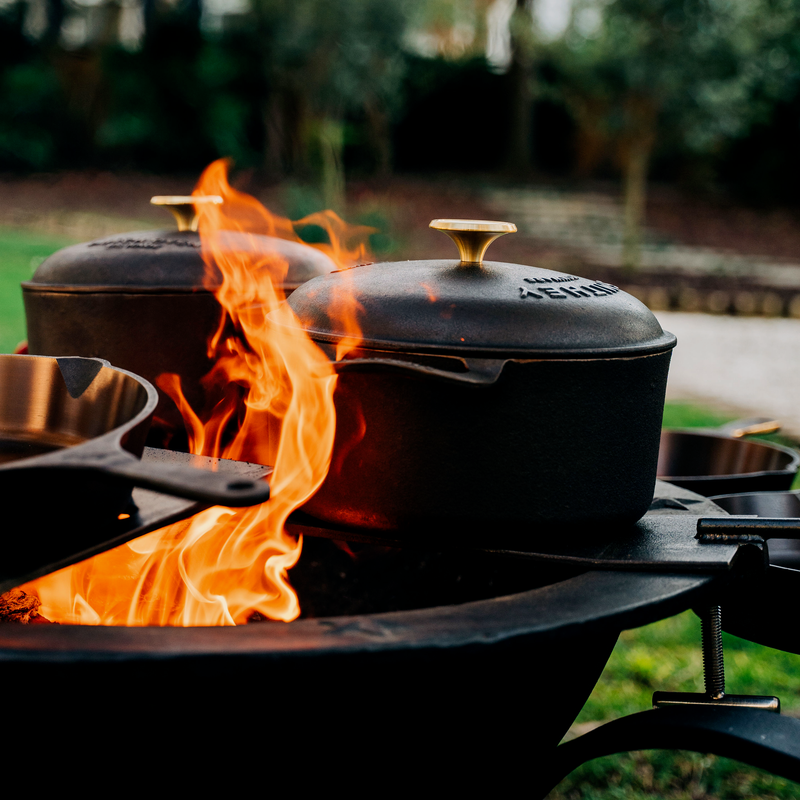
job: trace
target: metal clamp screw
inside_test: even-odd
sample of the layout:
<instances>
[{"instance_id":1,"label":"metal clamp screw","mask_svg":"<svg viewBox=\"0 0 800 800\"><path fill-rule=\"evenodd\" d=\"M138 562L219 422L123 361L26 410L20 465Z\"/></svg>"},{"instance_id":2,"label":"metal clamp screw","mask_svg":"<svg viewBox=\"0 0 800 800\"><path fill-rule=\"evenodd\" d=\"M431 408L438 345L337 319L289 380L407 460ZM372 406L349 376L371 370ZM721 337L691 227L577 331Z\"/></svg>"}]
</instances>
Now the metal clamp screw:
<instances>
[{"instance_id":1,"label":"metal clamp screw","mask_svg":"<svg viewBox=\"0 0 800 800\"><path fill-rule=\"evenodd\" d=\"M717 605L707 608L701 618L701 628L705 693L671 692L656 691L653 695L653 706L657 708L674 705L715 706L756 708L780 713L780 701L777 697L746 695L729 695L725 693L725 685L721 614L721 606Z\"/></svg>"}]
</instances>

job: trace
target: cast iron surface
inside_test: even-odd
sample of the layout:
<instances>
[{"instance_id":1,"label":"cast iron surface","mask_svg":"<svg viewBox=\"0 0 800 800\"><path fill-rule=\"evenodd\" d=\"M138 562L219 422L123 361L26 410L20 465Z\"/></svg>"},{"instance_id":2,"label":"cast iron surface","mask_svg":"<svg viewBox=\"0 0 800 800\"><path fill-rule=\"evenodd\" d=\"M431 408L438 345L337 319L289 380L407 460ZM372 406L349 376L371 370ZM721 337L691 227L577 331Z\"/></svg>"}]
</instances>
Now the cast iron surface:
<instances>
[{"instance_id":1,"label":"cast iron surface","mask_svg":"<svg viewBox=\"0 0 800 800\"><path fill-rule=\"evenodd\" d=\"M271 314L272 323L298 325L333 358L339 375L335 395L337 426L331 470L304 509L314 517L336 525L386 531L443 526L505 526L538 538L544 526L623 525L640 519L652 498L669 355L676 342L642 303L615 287L536 267L480 260L487 241L516 228L511 224L492 221L436 220L431 225L460 241L461 261L415 261L364 265L314 279L298 289L288 300L298 319L287 323L277 311ZM355 299L361 344L340 358L332 346L351 333L351 322L339 299L344 295Z\"/></svg>"},{"instance_id":2,"label":"cast iron surface","mask_svg":"<svg viewBox=\"0 0 800 800\"><path fill-rule=\"evenodd\" d=\"M444 374L423 362L395 369L360 358L340 374L334 396L337 423L331 469L321 487L304 508L310 515L335 525L385 531L439 526L441 530L457 530L459 538L469 526L487 526L540 539L548 525L560 529L571 524L589 535L600 525L632 524L647 512L653 493L670 352L633 358L507 361L500 372L483 385L463 381L469 372Z\"/></svg>"},{"instance_id":3,"label":"cast iron surface","mask_svg":"<svg viewBox=\"0 0 800 800\"><path fill-rule=\"evenodd\" d=\"M127 503L134 485L206 502L248 506L268 499L269 485L259 480L189 468L179 462L143 464L139 459L156 401L155 388L138 376L109 366L107 362L95 359L0 355L0 493L5 511L4 534L0 547L3 578L27 574L33 570L87 548L92 535L101 535L105 524L112 522Z\"/></svg>"},{"instance_id":4,"label":"cast iron surface","mask_svg":"<svg viewBox=\"0 0 800 800\"><path fill-rule=\"evenodd\" d=\"M760 517L791 518L800 518L800 491L781 491L765 492L750 492L720 495L709 497L713 502L725 510L728 514L744 516L752 515Z\"/></svg>"},{"instance_id":5,"label":"cast iron surface","mask_svg":"<svg viewBox=\"0 0 800 800\"><path fill-rule=\"evenodd\" d=\"M235 628L183 628L179 629L51 626L0 626L0 660L50 661L55 653L60 661L104 661L122 659L179 659L213 655L236 658L297 658L313 653L341 654L378 651L435 650L549 639L622 630L668 616L691 606L715 587L725 585L724 574L660 574L610 571L585 572L529 591L473 602L389 613L301 620L288 624L252 624ZM656 502L653 516L694 518L694 514ZM694 495L696 513L714 514L714 505ZM232 469L250 470L253 466L230 461ZM149 515L146 505L153 498L144 496L142 514ZM166 460L177 455L164 453Z\"/></svg>"},{"instance_id":6,"label":"cast iron surface","mask_svg":"<svg viewBox=\"0 0 800 800\"><path fill-rule=\"evenodd\" d=\"M192 516L210 505L196 500L163 494L134 486L130 500L120 518L108 520L101 524L101 534L96 526L83 524L65 525L64 532L69 534L57 537L39 536L36 547L25 551L23 556L14 560L4 557L0 562L0 594L33 579L65 567L122 544L156 529ZM190 467L251 480L262 480L272 472L271 467L148 448L143 449L142 463L148 466L160 463L167 468Z\"/></svg>"},{"instance_id":7,"label":"cast iron surface","mask_svg":"<svg viewBox=\"0 0 800 800\"><path fill-rule=\"evenodd\" d=\"M350 335L337 314L337 298L342 291L352 292L361 309L358 318L366 348L498 357L520 356L539 357L619 356L661 352L675 346L675 336L664 332L653 314L639 301L614 286L540 268L499 262L465 265L457 261L415 261L366 265L320 277L296 291L289 301L305 330L317 341L333 342Z\"/></svg>"},{"instance_id":8,"label":"cast iron surface","mask_svg":"<svg viewBox=\"0 0 800 800\"><path fill-rule=\"evenodd\" d=\"M152 230L120 234L63 248L42 262L30 280L22 284L24 292L91 293L121 292L126 293L173 293L207 291L221 284L221 275L216 265L207 279L206 266L201 254L200 235L194 231ZM277 257L281 266L276 268L276 274L286 269L285 278L279 283L289 290L316 276L327 274L337 267L323 252L302 243L270 236L224 231L218 234L215 243L223 252L251 254L260 260Z\"/></svg>"},{"instance_id":9,"label":"cast iron surface","mask_svg":"<svg viewBox=\"0 0 800 800\"><path fill-rule=\"evenodd\" d=\"M101 293L96 292L76 293L50 291L45 287L39 290L23 292L26 315L29 352L33 354L99 357L141 376L155 385L162 373L180 375L182 390L192 409L202 409L207 399L199 380L211 371L214 363L208 355L208 336L220 326L222 310L214 295L206 291L174 293L117 292ZM155 424L183 432L184 424L177 406L167 394L160 390Z\"/></svg>"},{"instance_id":10,"label":"cast iron surface","mask_svg":"<svg viewBox=\"0 0 800 800\"><path fill-rule=\"evenodd\" d=\"M599 757L621 752L651 749L680 749L713 754L736 760L800 783L800 720L756 709L681 707L653 709L612 721L558 748L557 753L538 777L543 778L534 792L534 797L542 797L580 764Z\"/></svg>"},{"instance_id":11,"label":"cast iron surface","mask_svg":"<svg viewBox=\"0 0 800 800\"><path fill-rule=\"evenodd\" d=\"M800 518L800 491L777 491L775 492L759 492L723 495L710 498L718 505L730 514L735 515L781 518ZM768 543L769 561L773 565L800 570L800 542L791 539L771 538Z\"/></svg>"},{"instance_id":12,"label":"cast iron surface","mask_svg":"<svg viewBox=\"0 0 800 800\"><path fill-rule=\"evenodd\" d=\"M330 756L332 768L357 753L357 781L385 780L387 763L408 765L409 780L446 778L447 786L484 779L496 785L498 763L526 773L555 748L593 688L621 629L644 624L707 602L729 583L723 575L563 571L558 565L521 563L500 557L503 568L529 573L530 589L504 594L488 580L482 599L462 602L459 586L497 573L497 557L481 553L454 573L440 572L450 580L451 600L438 605L380 613L364 613L301 619L289 624L261 622L233 628L136 628L0 625L0 673L8 684L47 688L25 692L25 719L55 724L67 717L96 718L108 707L109 698L137 696L148 703L158 739L164 731L171 751L182 748L185 737L175 736L174 722L197 724L196 730L233 731L260 738L275 719L288 742L306 742L310 729L325 748L314 748L315 764ZM389 557L390 579L414 588L422 575L416 568L397 574L397 556L413 564L459 561L457 554L421 554L379 547L357 552L352 564ZM327 539L309 539L291 580L299 580L305 558L313 560L317 542L339 555L344 584L357 593L360 584L347 573L348 556ZM697 513L714 513L713 505L695 497ZM688 514L660 503L652 514ZM308 749L302 746L300 767L307 766ZM313 569L305 580L317 581ZM334 563L334 579L341 567Z\"/></svg>"},{"instance_id":13,"label":"cast iron surface","mask_svg":"<svg viewBox=\"0 0 800 800\"><path fill-rule=\"evenodd\" d=\"M162 374L178 374L186 401L199 412L208 400L199 382L215 365L208 355L208 341L219 327L223 312L210 288L221 281L217 270L206 280L198 233L163 230L123 234L65 248L41 263L31 280L22 284L27 326L29 352L37 355L100 357L155 384ZM320 251L297 242L270 237L222 231L217 242L224 251L256 254L261 269L270 270L288 294L307 279L335 270L335 263ZM160 389L155 421L157 430L183 434L183 421L174 402ZM163 434L152 441L165 445L170 437Z\"/></svg>"},{"instance_id":14,"label":"cast iron surface","mask_svg":"<svg viewBox=\"0 0 800 800\"><path fill-rule=\"evenodd\" d=\"M792 449L763 441L751 441L713 433L671 430L664 430L661 435L658 463L658 474L660 478L706 496L745 492L789 489L800 465L800 455Z\"/></svg>"},{"instance_id":15,"label":"cast iron surface","mask_svg":"<svg viewBox=\"0 0 800 800\"><path fill-rule=\"evenodd\" d=\"M648 513L634 525L592 530L589 535L561 534L557 531L534 539L493 525L477 530L460 529L457 539L434 528L423 533L406 530L383 534L356 528L346 529L324 524L299 511L291 517L286 529L296 535L317 536L375 545L410 546L419 548L472 549L518 559L568 565L583 569L655 571L664 572L688 571L713 572L731 570L739 554L739 544L720 544L710 547L695 538L699 518L725 513L694 493L659 481Z\"/></svg>"}]
</instances>

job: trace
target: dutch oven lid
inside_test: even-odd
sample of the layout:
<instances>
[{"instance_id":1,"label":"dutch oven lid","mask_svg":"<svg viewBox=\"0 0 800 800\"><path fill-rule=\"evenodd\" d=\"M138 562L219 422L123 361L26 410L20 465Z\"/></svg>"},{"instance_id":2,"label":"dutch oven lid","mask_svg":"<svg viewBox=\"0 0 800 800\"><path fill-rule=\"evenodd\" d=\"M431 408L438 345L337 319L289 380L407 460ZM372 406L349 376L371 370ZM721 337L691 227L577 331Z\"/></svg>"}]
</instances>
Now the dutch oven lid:
<instances>
[{"instance_id":1,"label":"dutch oven lid","mask_svg":"<svg viewBox=\"0 0 800 800\"><path fill-rule=\"evenodd\" d=\"M664 332L655 316L640 301L612 285L546 269L516 264L483 261L483 253L495 238L517 230L512 223L468 220L434 220L429 226L450 236L459 248L462 260L436 260L378 263L340 271L314 279L293 293L288 301L306 331L318 342L334 343L353 334L331 311L339 307L342 293L351 293L360 307L357 320L361 328L364 347L410 352L491 356L525 354L534 357L586 357L640 355L670 350L677 343L674 335Z\"/></svg>"},{"instance_id":2,"label":"dutch oven lid","mask_svg":"<svg viewBox=\"0 0 800 800\"><path fill-rule=\"evenodd\" d=\"M203 282L206 268L201 255L201 244L197 228L196 203L221 203L223 198L216 196L193 197L153 197L151 203L169 208L178 222L178 230L153 230L115 235L61 249L42 262L30 280L21 284L27 291L96 292L190 292L206 290L221 282L221 275L217 273L216 280L210 284ZM221 244L230 251L255 252L259 255L277 254L287 261L288 269L283 285L284 290L292 290L309 279L336 270L336 264L322 252L301 243L263 235L249 235L227 230L220 235Z\"/></svg>"}]
</instances>

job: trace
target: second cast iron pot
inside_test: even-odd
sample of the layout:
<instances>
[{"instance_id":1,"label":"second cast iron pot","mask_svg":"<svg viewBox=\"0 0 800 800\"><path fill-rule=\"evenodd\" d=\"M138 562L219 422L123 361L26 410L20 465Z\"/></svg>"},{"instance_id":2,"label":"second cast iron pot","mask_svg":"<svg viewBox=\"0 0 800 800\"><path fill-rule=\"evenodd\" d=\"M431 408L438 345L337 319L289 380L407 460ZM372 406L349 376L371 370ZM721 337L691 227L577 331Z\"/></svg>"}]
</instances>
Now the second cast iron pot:
<instances>
[{"instance_id":1,"label":"second cast iron pot","mask_svg":"<svg viewBox=\"0 0 800 800\"><path fill-rule=\"evenodd\" d=\"M213 291L222 281L218 270L208 275L197 230L196 204L223 201L217 196L156 197L150 202L170 208L178 221L178 230L157 230L116 235L62 249L44 261L30 280L22 284L30 353L39 355L99 357L141 376L157 386L159 397L155 423L167 430L183 431L183 419L174 403L158 386L158 377L166 372L180 375L182 389L190 405L199 412L207 401L201 382L214 363L208 354L208 340L219 328L223 312ZM322 252L297 242L266 235L246 235L232 231L221 234L219 245L230 254L254 253L262 259L281 259L287 271L280 287L287 295L308 279L335 270L336 264Z\"/></svg>"},{"instance_id":2,"label":"second cast iron pot","mask_svg":"<svg viewBox=\"0 0 800 800\"><path fill-rule=\"evenodd\" d=\"M303 328L332 358L351 330L335 311L344 292L358 301L361 344L334 364L339 376L335 395L337 426L330 473L303 510L322 520L351 527L411 532L429 530L445 536L486 532L524 538L557 528L594 534L602 526L634 523L646 512L653 496L668 365L676 340L639 301L611 285L530 266L482 261L486 248L497 236L517 230L511 223L436 219L430 226L451 235L459 248L462 259L371 264L314 279L295 291L288 301Z\"/></svg>"}]
</instances>

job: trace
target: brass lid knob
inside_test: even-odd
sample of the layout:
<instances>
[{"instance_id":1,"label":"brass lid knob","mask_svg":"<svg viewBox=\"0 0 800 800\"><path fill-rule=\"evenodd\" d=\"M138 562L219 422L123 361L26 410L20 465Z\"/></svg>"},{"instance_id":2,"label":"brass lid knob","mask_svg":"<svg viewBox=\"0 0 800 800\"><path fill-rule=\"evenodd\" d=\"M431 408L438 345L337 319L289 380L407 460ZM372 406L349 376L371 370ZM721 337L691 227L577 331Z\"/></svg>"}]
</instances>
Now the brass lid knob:
<instances>
[{"instance_id":1,"label":"brass lid knob","mask_svg":"<svg viewBox=\"0 0 800 800\"><path fill-rule=\"evenodd\" d=\"M445 219L436 219L431 222L429 227L447 234L457 245L461 258L461 263L465 265L481 265L487 247L496 239L505 234L514 232L518 229L513 223L498 221Z\"/></svg>"},{"instance_id":2,"label":"brass lid knob","mask_svg":"<svg viewBox=\"0 0 800 800\"><path fill-rule=\"evenodd\" d=\"M224 201L222 197L214 195L207 196L155 196L150 199L151 204L164 207L171 212L176 219L179 231L197 231L198 225L198 214L196 208L196 204L207 203L220 204Z\"/></svg>"}]
</instances>

